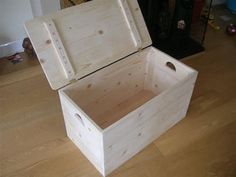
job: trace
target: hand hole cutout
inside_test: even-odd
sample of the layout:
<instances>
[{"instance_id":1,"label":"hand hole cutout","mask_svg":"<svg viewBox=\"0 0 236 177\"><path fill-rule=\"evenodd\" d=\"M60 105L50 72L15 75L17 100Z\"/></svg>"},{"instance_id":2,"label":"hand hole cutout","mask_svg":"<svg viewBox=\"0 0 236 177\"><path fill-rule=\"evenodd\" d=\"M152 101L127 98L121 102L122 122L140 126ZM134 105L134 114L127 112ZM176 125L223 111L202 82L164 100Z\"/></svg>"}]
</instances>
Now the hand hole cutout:
<instances>
[{"instance_id":1,"label":"hand hole cutout","mask_svg":"<svg viewBox=\"0 0 236 177\"><path fill-rule=\"evenodd\" d=\"M78 113L74 113L76 114L74 115L77 120L84 126L85 125L83 120L79 114Z\"/></svg>"},{"instance_id":2,"label":"hand hole cutout","mask_svg":"<svg viewBox=\"0 0 236 177\"><path fill-rule=\"evenodd\" d=\"M173 70L174 71L176 71L176 68L174 64L170 62L166 62L166 66Z\"/></svg>"}]
</instances>

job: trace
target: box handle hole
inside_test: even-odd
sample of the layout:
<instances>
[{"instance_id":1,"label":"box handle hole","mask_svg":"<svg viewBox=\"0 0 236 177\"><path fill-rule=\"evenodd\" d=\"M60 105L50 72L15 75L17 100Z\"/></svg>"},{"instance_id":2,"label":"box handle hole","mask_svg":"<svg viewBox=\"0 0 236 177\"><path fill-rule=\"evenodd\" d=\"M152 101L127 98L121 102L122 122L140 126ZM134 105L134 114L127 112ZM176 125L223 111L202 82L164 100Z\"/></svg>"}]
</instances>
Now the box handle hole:
<instances>
[{"instance_id":1,"label":"box handle hole","mask_svg":"<svg viewBox=\"0 0 236 177\"><path fill-rule=\"evenodd\" d=\"M79 114L78 113L74 113L76 114L74 115L77 120L84 126L85 125L83 120Z\"/></svg>"},{"instance_id":2,"label":"box handle hole","mask_svg":"<svg viewBox=\"0 0 236 177\"><path fill-rule=\"evenodd\" d=\"M166 66L173 70L174 71L176 71L176 68L174 64L170 62L166 62Z\"/></svg>"}]
</instances>

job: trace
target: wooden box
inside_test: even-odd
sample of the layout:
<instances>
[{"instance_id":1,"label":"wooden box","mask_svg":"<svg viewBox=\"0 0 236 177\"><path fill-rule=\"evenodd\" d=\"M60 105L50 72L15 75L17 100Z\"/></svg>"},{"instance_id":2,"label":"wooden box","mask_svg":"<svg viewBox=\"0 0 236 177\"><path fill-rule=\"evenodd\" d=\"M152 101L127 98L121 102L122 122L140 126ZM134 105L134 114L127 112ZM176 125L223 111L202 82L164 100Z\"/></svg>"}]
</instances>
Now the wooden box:
<instances>
[{"instance_id":1,"label":"wooden box","mask_svg":"<svg viewBox=\"0 0 236 177\"><path fill-rule=\"evenodd\" d=\"M84 4L63 10L55 14L38 18L26 23L26 30L33 44L43 69L50 84L53 89L59 89L59 94L63 111L67 135L103 176L106 176L149 144L163 133L182 119L186 114L196 79L197 75L196 71L154 48L150 46L151 41L139 7L136 0L94 0Z\"/></svg>"}]
</instances>

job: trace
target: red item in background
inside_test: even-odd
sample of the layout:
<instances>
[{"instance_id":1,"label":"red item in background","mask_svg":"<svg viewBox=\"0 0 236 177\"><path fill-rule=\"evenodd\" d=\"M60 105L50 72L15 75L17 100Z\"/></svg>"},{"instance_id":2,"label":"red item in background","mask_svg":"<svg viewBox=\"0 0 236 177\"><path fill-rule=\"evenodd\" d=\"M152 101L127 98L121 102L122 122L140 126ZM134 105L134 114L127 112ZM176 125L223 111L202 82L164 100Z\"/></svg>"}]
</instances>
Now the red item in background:
<instances>
[{"instance_id":1,"label":"red item in background","mask_svg":"<svg viewBox=\"0 0 236 177\"><path fill-rule=\"evenodd\" d=\"M192 17L192 23L196 23L196 22L200 21L201 12L204 6L204 0L194 0L193 14Z\"/></svg>"}]
</instances>

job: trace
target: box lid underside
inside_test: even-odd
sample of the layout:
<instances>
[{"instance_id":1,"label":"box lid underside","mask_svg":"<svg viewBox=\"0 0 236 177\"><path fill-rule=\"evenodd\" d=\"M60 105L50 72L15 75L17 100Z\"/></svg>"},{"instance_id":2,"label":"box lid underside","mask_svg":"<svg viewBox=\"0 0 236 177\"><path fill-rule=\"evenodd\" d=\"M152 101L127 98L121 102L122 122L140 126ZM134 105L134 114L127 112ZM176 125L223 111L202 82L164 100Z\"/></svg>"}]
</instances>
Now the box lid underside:
<instances>
[{"instance_id":1,"label":"box lid underside","mask_svg":"<svg viewBox=\"0 0 236 177\"><path fill-rule=\"evenodd\" d=\"M26 30L36 52L43 69L52 89L58 89L68 84L73 80L81 78L120 59L125 57L141 49L151 45L151 40L139 7L137 0L95 0L76 6L62 10L54 14L37 18L30 21L25 24Z\"/></svg>"}]
</instances>

